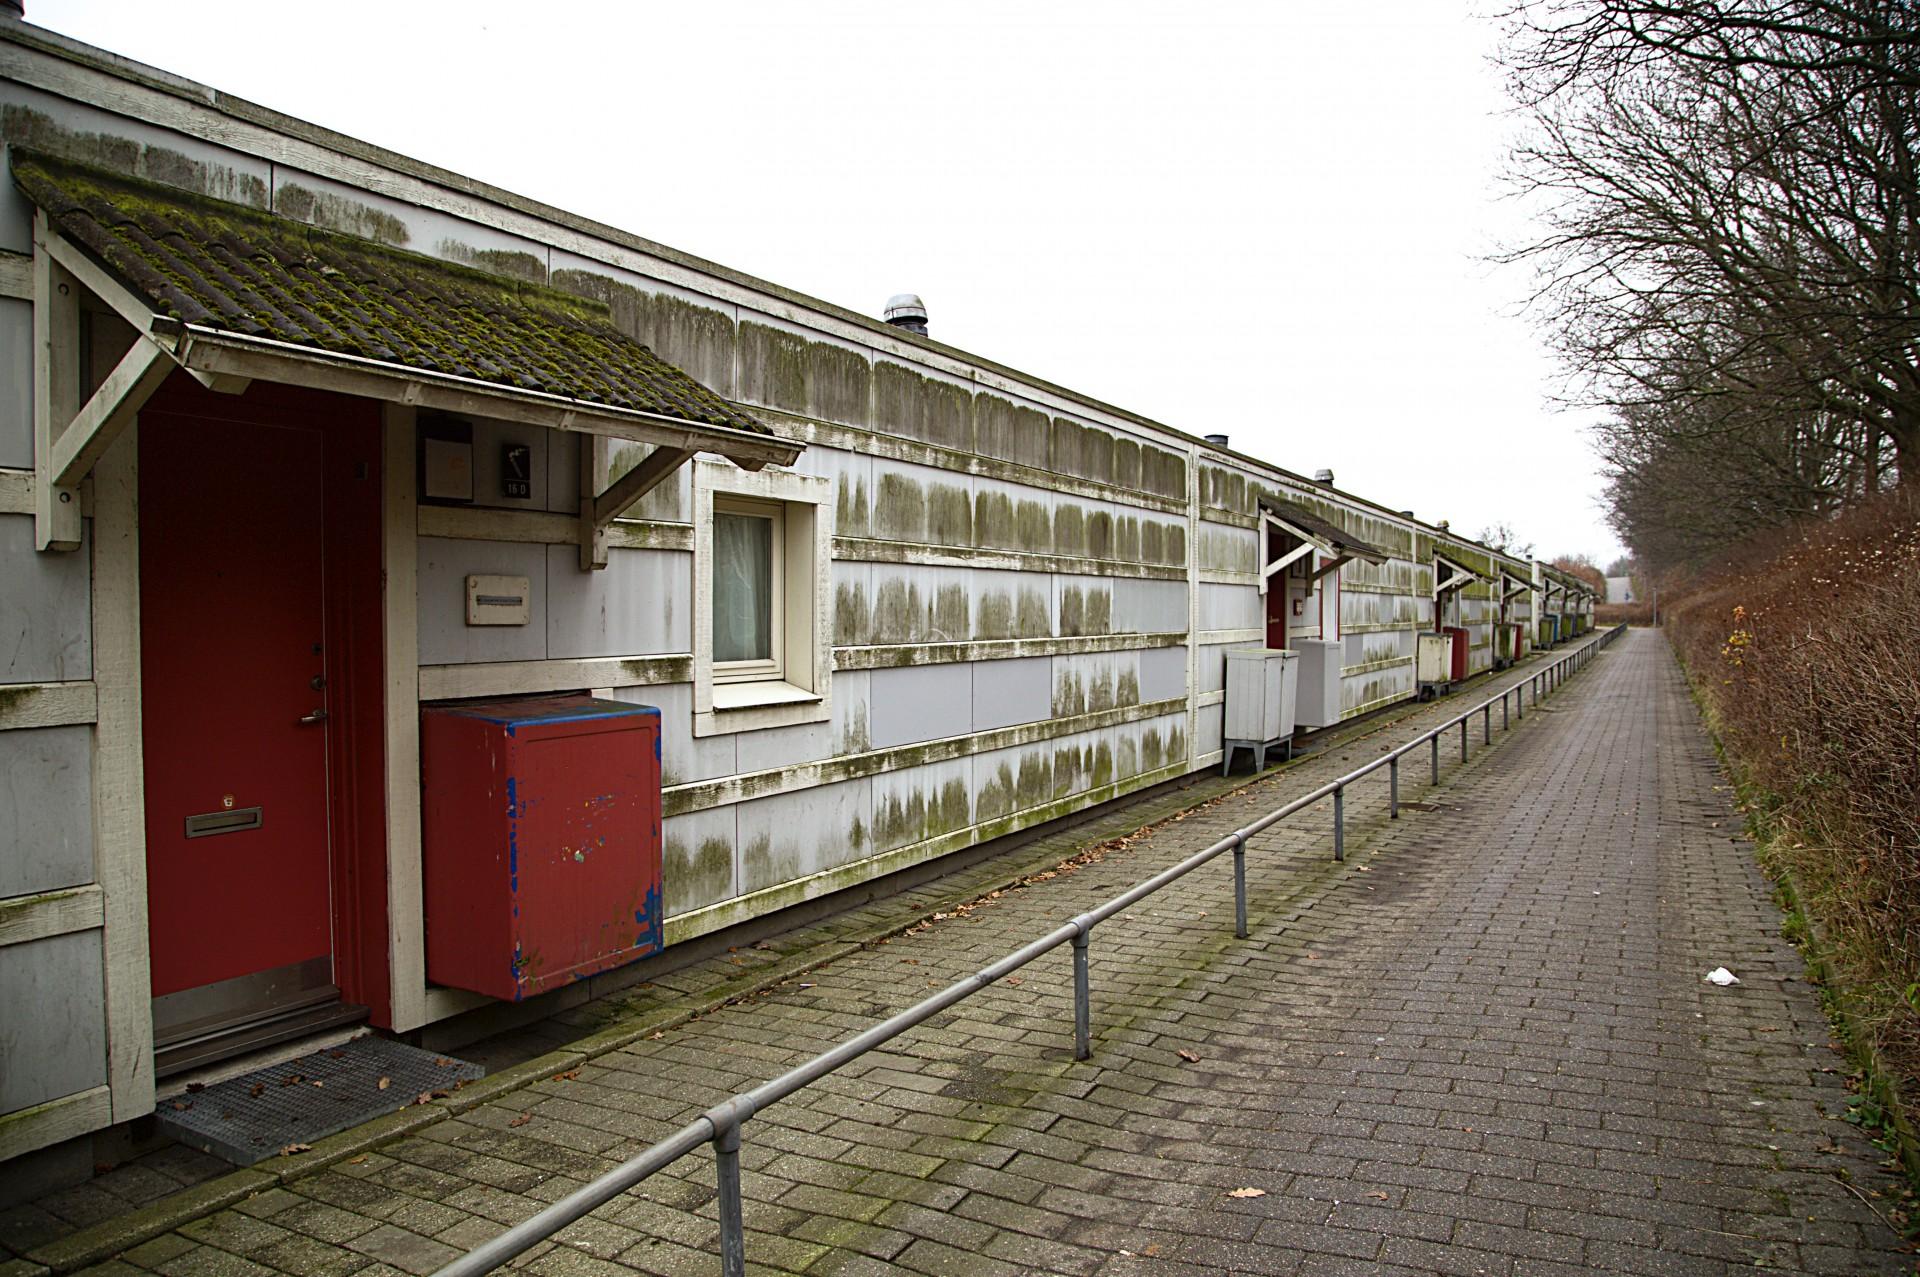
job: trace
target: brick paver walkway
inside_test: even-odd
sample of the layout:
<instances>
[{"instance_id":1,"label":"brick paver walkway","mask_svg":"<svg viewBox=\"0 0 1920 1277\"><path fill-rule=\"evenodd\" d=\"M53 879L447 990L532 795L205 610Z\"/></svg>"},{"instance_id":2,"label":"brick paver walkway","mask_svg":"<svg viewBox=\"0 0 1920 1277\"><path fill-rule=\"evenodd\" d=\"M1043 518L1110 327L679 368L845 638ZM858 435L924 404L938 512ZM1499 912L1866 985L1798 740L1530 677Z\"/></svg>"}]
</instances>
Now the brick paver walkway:
<instances>
[{"instance_id":1,"label":"brick paver walkway","mask_svg":"<svg viewBox=\"0 0 1920 1277\"><path fill-rule=\"evenodd\" d=\"M753 1120L744 1147L749 1256L762 1272L955 1274L1724 1273L1735 1267L1842 1273L1906 1271L1910 1262L1868 1201L1888 1184L1851 1126L1824 1020L1721 792L1711 750L1663 640L1629 634L1493 751L1479 752L1430 792L1410 765L1402 795L1428 804L1393 826L1384 820L1384 779L1350 795L1349 864L1329 864L1326 811L1303 814L1250 848L1251 940L1233 941L1226 859L1098 929L1093 941L1095 1060L1072 1062L1070 980L1065 949ZM195 1274L425 1272L669 1132L715 1101L803 1060L1366 756L1380 742L1366 739L1201 810L1088 863L989 898L683 1026L644 1039L150 1241L93 1272ZM520 1261L539 1274L717 1272L711 1160L691 1158ZM1744 984L1721 991L1700 976L1724 963Z\"/></svg>"}]
</instances>

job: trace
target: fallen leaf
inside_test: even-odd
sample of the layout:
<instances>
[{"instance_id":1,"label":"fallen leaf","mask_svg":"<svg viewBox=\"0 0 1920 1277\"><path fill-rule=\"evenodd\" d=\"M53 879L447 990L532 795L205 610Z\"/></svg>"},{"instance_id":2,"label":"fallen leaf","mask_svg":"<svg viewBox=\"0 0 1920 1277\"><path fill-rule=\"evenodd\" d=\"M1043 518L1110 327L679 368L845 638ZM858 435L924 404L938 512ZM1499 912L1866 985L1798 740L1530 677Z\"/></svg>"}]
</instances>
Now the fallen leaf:
<instances>
[{"instance_id":1,"label":"fallen leaf","mask_svg":"<svg viewBox=\"0 0 1920 1277\"><path fill-rule=\"evenodd\" d=\"M1182 1048L1176 1053L1184 1060L1191 1063L1195 1063L1199 1062L1201 1058L1199 1054L1191 1050Z\"/></svg>"},{"instance_id":2,"label":"fallen leaf","mask_svg":"<svg viewBox=\"0 0 1920 1277\"><path fill-rule=\"evenodd\" d=\"M279 1150L280 1156L289 1156L310 1151L312 1147L309 1143L290 1143Z\"/></svg>"},{"instance_id":3,"label":"fallen leaf","mask_svg":"<svg viewBox=\"0 0 1920 1277\"><path fill-rule=\"evenodd\" d=\"M551 1080L557 1082L573 1080L578 1077L578 1069L572 1069L553 1075Z\"/></svg>"},{"instance_id":4,"label":"fallen leaf","mask_svg":"<svg viewBox=\"0 0 1920 1277\"><path fill-rule=\"evenodd\" d=\"M206 1089L204 1083L196 1082L189 1082L185 1088L188 1094L196 1094Z\"/></svg>"},{"instance_id":5,"label":"fallen leaf","mask_svg":"<svg viewBox=\"0 0 1920 1277\"><path fill-rule=\"evenodd\" d=\"M182 1111L188 1110L191 1106L191 1102L180 1100L174 1100L172 1106L175 1110Z\"/></svg>"},{"instance_id":6,"label":"fallen leaf","mask_svg":"<svg viewBox=\"0 0 1920 1277\"><path fill-rule=\"evenodd\" d=\"M1389 1194L1383 1191L1375 1191L1364 1194L1366 1197L1383 1201L1389 1200Z\"/></svg>"},{"instance_id":7,"label":"fallen leaf","mask_svg":"<svg viewBox=\"0 0 1920 1277\"><path fill-rule=\"evenodd\" d=\"M367 1154L362 1154L348 1159L348 1164L357 1165L365 1163L368 1159Z\"/></svg>"},{"instance_id":8,"label":"fallen leaf","mask_svg":"<svg viewBox=\"0 0 1920 1277\"><path fill-rule=\"evenodd\" d=\"M391 1084L391 1077L383 1076L378 1079L377 1085L377 1089L383 1091L389 1088Z\"/></svg>"},{"instance_id":9,"label":"fallen leaf","mask_svg":"<svg viewBox=\"0 0 1920 1277\"><path fill-rule=\"evenodd\" d=\"M251 1097L257 1098L263 1094L266 1088L264 1083L256 1083L250 1089L249 1093Z\"/></svg>"},{"instance_id":10,"label":"fallen leaf","mask_svg":"<svg viewBox=\"0 0 1920 1277\"><path fill-rule=\"evenodd\" d=\"M1255 1187L1243 1187L1228 1191L1226 1195L1231 1198L1242 1199L1259 1198L1267 1195L1265 1190Z\"/></svg>"},{"instance_id":11,"label":"fallen leaf","mask_svg":"<svg viewBox=\"0 0 1920 1277\"><path fill-rule=\"evenodd\" d=\"M317 1088L324 1088L324 1082L320 1080L314 1080L311 1085Z\"/></svg>"},{"instance_id":12,"label":"fallen leaf","mask_svg":"<svg viewBox=\"0 0 1920 1277\"><path fill-rule=\"evenodd\" d=\"M509 1121L507 1125L510 1127L518 1127L527 1124L531 1119L531 1113L522 1113Z\"/></svg>"},{"instance_id":13,"label":"fallen leaf","mask_svg":"<svg viewBox=\"0 0 1920 1277\"><path fill-rule=\"evenodd\" d=\"M303 1076L299 1074L293 1074L283 1077L280 1081L280 1085L285 1086L290 1086L298 1084L305 1080Z\"/></svg>"},{"instance_id":14,"label":"fallen leaf","mask_svg":"<svg viewBox=\"0 0 1920 1277\"><path fill-rule=\"evenodd\" d=\"M1020 986L1023 982L1021 977L1007 977L1006 984L1013 986Z\"/></svg>"},{"instance_id":15,"label":"fallen leaf","mask_svg":"<svg viewBox=\"0 0 1920 1277\"><path fill-rule=\"evenodd\" d=\"M1143 1248L1139 1253L1145 1257L1153 1257L1158 1256L1161 1252L1161 1246L1157 1243L1153 1243Z\"/></svg>"}]
</instances>

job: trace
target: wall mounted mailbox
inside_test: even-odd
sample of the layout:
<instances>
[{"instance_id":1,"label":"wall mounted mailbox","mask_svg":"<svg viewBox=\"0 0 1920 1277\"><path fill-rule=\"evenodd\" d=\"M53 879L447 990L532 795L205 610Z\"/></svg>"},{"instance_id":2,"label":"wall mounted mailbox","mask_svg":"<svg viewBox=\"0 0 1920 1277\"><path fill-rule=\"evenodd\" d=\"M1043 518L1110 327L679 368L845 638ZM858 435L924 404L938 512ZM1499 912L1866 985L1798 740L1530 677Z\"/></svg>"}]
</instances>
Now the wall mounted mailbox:
<instances>
[{"instance_id":1,"label":"wall mounted mailbox","mask_svg":"<svg viewBox=\"0 0 1920 1277\"><path fill-rule=\"evenodd\" d=\"M530 619L530 578L498 575L469 575L466 579L466 622L472 626L511 626L528 624Z\"/></svg>"}]
</instances>

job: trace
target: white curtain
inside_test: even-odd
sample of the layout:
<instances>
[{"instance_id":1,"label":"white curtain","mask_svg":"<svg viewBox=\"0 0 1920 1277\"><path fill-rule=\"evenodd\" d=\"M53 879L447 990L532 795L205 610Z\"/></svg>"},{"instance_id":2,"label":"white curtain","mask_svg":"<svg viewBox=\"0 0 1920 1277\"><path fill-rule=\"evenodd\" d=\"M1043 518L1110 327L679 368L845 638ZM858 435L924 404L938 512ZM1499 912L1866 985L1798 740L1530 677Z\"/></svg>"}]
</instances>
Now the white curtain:
<instances>
[{"instance_id":1,"label":"white curtain","mask_svg":"<svg viewBox=\"0 0 1920 1277\"><path fill-rule=\"evenodd\" d=\"M715 663L772 659L771 615L773 527L770 519L717 512L714 517L712 602L713 656Z\"/></svg>"}]
</instances>

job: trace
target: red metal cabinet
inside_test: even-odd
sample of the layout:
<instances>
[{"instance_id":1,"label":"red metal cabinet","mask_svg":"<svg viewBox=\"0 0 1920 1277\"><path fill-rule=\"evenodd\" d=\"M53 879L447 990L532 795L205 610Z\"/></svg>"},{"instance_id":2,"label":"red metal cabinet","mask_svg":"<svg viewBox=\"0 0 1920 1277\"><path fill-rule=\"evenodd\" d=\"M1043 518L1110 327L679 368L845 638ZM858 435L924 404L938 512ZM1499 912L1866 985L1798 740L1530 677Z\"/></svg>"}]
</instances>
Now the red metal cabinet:
<instances>
[{"instance_id":1,"label":"red metal cabinet","mask_svg":"<svg viewBox=\"0 0 1920 1277\"><path fill-rule=\"evenodd\" d=\"M662 945L660 719L657 709L575 695L427 708L422 723L423 855L428 979L434 982L514 1001L656 952Z\"/></svg>"},{"instance_id":2,"label":"red metal cabinet","mask_svg":"<svg viewBox=\"0 0 1920 1277\"><path fill-rule=\"evenodd\" d=\"M1448 627L1445 632L1452 637L1451 658L1451 677L1454 682L1464 681L1469 675L1469 653L1470 635L1468 629L1461 627Z\"/></svg>"}]
</instances>

